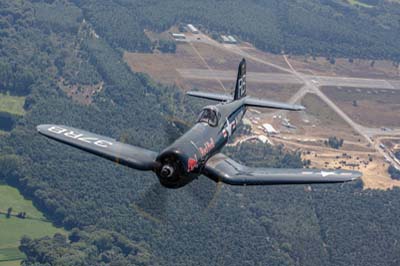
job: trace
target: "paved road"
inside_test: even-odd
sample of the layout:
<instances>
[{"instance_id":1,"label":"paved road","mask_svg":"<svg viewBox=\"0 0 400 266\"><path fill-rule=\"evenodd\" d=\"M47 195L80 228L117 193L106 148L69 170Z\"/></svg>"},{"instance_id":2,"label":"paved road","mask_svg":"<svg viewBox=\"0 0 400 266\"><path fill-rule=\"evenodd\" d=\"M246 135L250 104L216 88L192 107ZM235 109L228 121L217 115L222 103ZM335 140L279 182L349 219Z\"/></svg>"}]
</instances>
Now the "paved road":
<instances>
[{"instance_id":1,"label":"paved road","mask_svg":"<svg viewBox=\"0 0 400 266\"><path fill-rule=\"evenodd\" d=\"M190 79L213 80L218 79L226 81L235 81L237 72L233 71L216 70L198 69L177 69L178 73L185 79ZM251 72L247 72L247 81L262 83L300 84L304 83L295 76L290 74L273 73Z\"/></svg>"},{"instance_id":2,"label":"paved road","mask_svg":"<svg viewBox=\"0 0 400 266\"><path fill-rule=\"evenodd\" d=\"M339 77L319 76L299 74L300 75L290 74L274 73L252 72L248 72L247 77L248 81L260 83L281 84L305 84L305 81L319 87L323 86L348 87L353 87L363 89L377 89L396 90L400 90L400 81L394 80L371 79L363 78ZM178 73L185 79L216 80L217 79L227 81L234 81L237 73L234 71L217 70L205 69L193 69L177 69Z\"/></svg>"}]
</instances>

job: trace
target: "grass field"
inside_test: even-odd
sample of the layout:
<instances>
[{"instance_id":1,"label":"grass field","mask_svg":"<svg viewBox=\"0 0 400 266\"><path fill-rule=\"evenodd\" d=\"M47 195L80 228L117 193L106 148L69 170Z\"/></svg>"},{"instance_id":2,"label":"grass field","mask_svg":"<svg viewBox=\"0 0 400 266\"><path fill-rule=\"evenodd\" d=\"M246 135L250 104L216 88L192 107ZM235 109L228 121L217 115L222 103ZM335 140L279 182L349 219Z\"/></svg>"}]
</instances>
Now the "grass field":
<instances>
[{"instance_id":1,"label":"grass field","mask_svg":"<svg viewBox=\"0 0 400 266\"><path fill-rule=\"evenodd\" d=\"M372 89L366 89L348 88L344 87L340 88L334 87L323 87L322 90L325 94L349 116L356 122L363 125L371 127L398 127L400 124L400 91L394 90ZM356 101L356 105L354 105L354 101Z\"/></svg>"},{"instance_id":2,"label":"grass field","mask_svg":"<svg viewBox=\"0 0 400 266\"><path fill-rule=\"evenodd\" d=\"M331 108L321 99L317 96L313 94L308 94L302 99L301 103L307 108L305 114L297 112L291 112L287 115L291 122L298 127L298 134L312 138L327 138L331 136L335 136L343 139L346 141L358 141L360 137L337 113L333 112ZM303 122L308 119L308 122Z\"/></svg>"},{"instance_id":3,"label":"grass field","mask_svg":"<svg viewBox=\"0 0 400 266\"><path fill-rule=\"evenodd\" d=\"M65 233L62 229L55 228L50 222L45 221L43 214L38 211L33 205L31 201L24 199L17 189L6 185L0 184L0 210L5 211L11 206L13 209L13 214L20 212L27 212L27 219L20 219L15 217L7 218L4 214L0 214L0 266L19 265L20 261L25 256L18 250L19 242L22 236L26 235L33 238L42 237L48 235L52 235L58 232Z\"/></svg>"},{"instance_id":4,"label":"grass field","mask_svg":"<svg viewBox=\"0 0 400 266\"><path fill-rule=\"evenodd\" d=\"M21 260L16 260L14 261L8 261L0 262L0 266L20 266L21 264Z\"/></svg>"},{"instance_id":5,"label":"grass field","mask_svg":"<svg viewBox=\"0 0 400 266\"><path fill-rule=\"evenodd\" d=\"M25 114L25 109L24 111L23 106L25 102L25 97L15 96L11 96L7 94L0 93L0 112L8 112L8 113L16 115L21 116Z\"/></svg>"}]
</instances>

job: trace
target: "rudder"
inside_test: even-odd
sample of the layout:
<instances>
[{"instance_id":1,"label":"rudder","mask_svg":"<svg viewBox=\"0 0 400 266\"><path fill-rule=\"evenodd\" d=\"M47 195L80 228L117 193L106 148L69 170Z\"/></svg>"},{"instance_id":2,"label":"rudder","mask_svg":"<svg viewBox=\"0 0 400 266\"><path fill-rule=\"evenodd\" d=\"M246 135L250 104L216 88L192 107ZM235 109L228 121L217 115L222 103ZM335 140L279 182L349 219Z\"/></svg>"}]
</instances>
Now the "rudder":
<instances>
[{"instance_id":1,"label":"rudder","mask_svg":"<svg viewBox=\"0 0 400 266\"><path fill-rule=\"evenodd\" d=\"M235 87L234 100L237 100L242 98L246 96L246 60L243 58L239 65L238 70L236 85Z\"/></svg>"}]
</instances>

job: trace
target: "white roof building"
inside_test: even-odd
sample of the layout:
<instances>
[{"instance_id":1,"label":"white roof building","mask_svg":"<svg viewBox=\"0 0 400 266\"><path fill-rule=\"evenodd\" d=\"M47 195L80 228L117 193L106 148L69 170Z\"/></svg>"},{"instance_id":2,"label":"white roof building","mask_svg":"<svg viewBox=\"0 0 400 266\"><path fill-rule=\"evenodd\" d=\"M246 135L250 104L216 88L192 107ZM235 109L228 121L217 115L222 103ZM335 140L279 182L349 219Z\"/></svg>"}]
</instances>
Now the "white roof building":
<instances>
[{"instance_id":1,"label":"white roof building","mask_svg":"<svg viewBox=\"0 0 400 266\"><path fill-rule=\"evenodd\" d=\"M258 138L259 141L265 144L266 143L272 144L271 143L267 137L263 135L259 135Z\"/></svg>"},{"instance_id":2,"label":"white roof building","mask_svg":"<svg viewBox=\"0 0 400 266\"><path fill-rule=\"evenodd\" d=\"M265 123L264 125L263 123L263 128L266 133L271 134L276 134L278 133L271 124Z\"/></svg>"},{"instance_id":3,"label":"white roof building","mask_svg":"<svg viewBox=\"0 0 400 266\"><path fill-rule=\"evenodd\" d=\"M199 30L191 24L188 24L187 26L192 33L197 34L199 33Z\"/></svg>"},{"instance_id":4,"label":"white roof building","mask_svg":"<svg viewBox=\"0 0 400 266\"><path fill-rule=\"evenodd\" d=\"M181 39L185 39L186 38L185 34L181 33L172 33L172 36L175 38Z\"/></svg>"},{"instance_id":5,"label":"white roof building","mask_svg":"<svg viewBox=\"0 0 400 266\"><path fill-rule=\"evenodd\" d=\"M228 38L231 43L237 43L237 40L231 35L229 35Z\"/></svg>"},{"instance_id":6,"label":"white roof building","mask_svg":"<svg viewBox=\"0 0 400 266\"><path fill-rule=\"evenodd\" d=\"M223 35L221 35L221 37L224 43L225 42L229 42L229 38L227 36Z\"/></svg>"}]
</instances>

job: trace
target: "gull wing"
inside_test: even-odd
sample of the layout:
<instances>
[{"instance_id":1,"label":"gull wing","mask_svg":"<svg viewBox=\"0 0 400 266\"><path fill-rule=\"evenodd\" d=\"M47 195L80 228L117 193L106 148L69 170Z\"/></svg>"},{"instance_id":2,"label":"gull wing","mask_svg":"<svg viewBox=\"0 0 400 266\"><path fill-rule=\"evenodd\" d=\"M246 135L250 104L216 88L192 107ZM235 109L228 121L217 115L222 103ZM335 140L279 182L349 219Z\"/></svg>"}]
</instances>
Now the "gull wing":
<instances>
[{"instance_id":1,"label":"gull wing","mask_svg":"<svg viewBox=\"0 0 400 266\"><path fill-rule=\"evenodd\" d=\"M231 185L269 185L292 184L332 183L338 183L352 181L358 179L362 174L356 171L340 170L329 170L307 169L285 169L263 168L253 168L244 166L236 162L223 154L219 153L208 160L203 171L203 174L217 182L219 181Z\"/></svg>"},{"instance_id":2,"label":"gull wing","mask_svg":"<svg viewBox=\"0 0 400 266\"><path fill-rule=\"evenodd\" d=\"M57 125L38 125L37 129L39 133L47 137L63 143L77 148L126 166L140 170L153 170L156 165L156 158L158 154L155 152L138 147L116 141L117 140L99 135L82 130L70 127Z\"/></svg>"}]
</instances>

